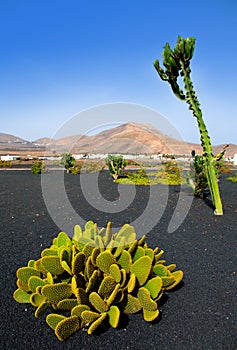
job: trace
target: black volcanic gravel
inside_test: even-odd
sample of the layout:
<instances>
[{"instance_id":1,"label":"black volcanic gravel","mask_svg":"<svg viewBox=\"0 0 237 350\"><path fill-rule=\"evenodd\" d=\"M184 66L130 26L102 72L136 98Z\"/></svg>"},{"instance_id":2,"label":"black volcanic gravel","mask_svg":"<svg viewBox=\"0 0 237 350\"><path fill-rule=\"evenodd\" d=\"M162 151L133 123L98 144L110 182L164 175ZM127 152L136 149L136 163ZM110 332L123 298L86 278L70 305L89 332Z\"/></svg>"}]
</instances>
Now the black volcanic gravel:
<instances>
[{"instance_id":1,"label":"black volcanic gravel","mask_svg":"<svg viewBox=\"0 0 237 350\"><path fill-rule=\"evenodd\" d=\"M167 298L160 307L160 318L152 323L145 322L141 313L122 318L119 329L101 327L100 332L92 335L79 331L65 342L60 342L45 321L45 317L41 319L34 318L34 308L28 304L19 304L14 301L12 295L16 287L16 269L26 265L29 259L39 259L41 250L49 246L60 230L49 215L42 196L41 175L34 175L29 171L12 171L0 171L0 200L1 266L0 301L1 305L0 348L4 350L39 349L55 350L62 349L102 350L106 349L121 350L151 350L155 349L170 350L237 350L237 317L236 289L237 267L236 263L237 219L237 184L227 181L224 174L220 180L220 188L224 209L224 217L214 216L212 208L202 200L194 198L191 208L182 224L174 233L168 233L167 228L178 199L178 187L173 186L169 187L169 198L165 211L156 227L147 235L147 242L150 247L158 246L165 251L164 257L168 263L176 263L178 268L184 270L184 279L180 288L167 294ZM120 226L124 223L133 220L144 211L149 195L149 187L138 187L135 199L127 209L120 213L106 214L90 206L83 198L78 181L79 176L68 174L65 178L65 189L74 208L85 220L91 219L103 227L109 219ZM99 187L104 198L111 201L118 198L117 186L111 180L106 170L99 175ZM52 178L56 175L52 172L46 175Z\"/></svg>"}]
</instances>

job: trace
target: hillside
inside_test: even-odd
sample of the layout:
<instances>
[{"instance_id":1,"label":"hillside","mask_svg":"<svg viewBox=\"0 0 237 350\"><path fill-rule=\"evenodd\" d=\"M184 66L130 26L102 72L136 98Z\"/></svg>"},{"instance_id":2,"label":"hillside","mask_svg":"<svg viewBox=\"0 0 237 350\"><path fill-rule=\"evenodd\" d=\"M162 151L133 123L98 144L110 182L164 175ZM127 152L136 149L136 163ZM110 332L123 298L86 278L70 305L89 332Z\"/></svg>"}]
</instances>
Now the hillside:
<instances>
[{"instance_id":1,"label":"hillside","mask_svg":"<svg viewBox=\"0 0 237 350\"><path fill-rule=\"evenodd\" d=\"M202 151L202 147L198 144L191 143L175 139L162 133L151 125L146 123L142 124L130 122L101 132L93 136L81 135L74 135L65 137L58 139L52 139L45 137L38 139L33 142L27 141L12 135L0 133L0 154L17 152L23 154L40 155L60 154L64 152L70 152L74 154L91 153L105 154L110 153L133 154L163 154L186 155L190 155L193 149L199 155ZM237 145L231 144L227 150L226 157L230 157L237 153ZM219 145L213 147L214 154L219 154L225 145Z\"/></svg>"}]
</instances>

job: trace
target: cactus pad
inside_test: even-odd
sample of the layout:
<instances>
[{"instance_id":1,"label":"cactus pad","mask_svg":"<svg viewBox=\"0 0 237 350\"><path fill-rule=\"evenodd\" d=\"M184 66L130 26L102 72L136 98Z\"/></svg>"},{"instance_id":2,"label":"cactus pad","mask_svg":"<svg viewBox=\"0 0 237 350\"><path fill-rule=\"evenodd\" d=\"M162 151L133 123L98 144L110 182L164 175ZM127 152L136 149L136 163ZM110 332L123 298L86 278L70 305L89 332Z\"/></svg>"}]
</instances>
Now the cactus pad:
<instances>
[{"instance_id":1,"label":"cactus pad","mask_svg":"<svg viewBox=\"0 0 237 350\"><path fill-rule=\"evenodd\" d=\"M109 273L109 270L110 266L116 262L116 260L115 258L110 251L104 251L99 254L96 259L96 263L100 270L106 273Z\"/></svg>"},{"instance_id":2,"label":"cactus pad","mask_svg":"<svg viewBox=\"0 0 237 350\"><path fill-rule=\"evenodd\" d=\"M143 316L145 321L150 322L154 321L159 315L159 311L158 309L151 311L152 310L143 309Z\"/></svg>"},{"instance_id":3,"label":"cactus pad","mask_svg":"<svg viewBox=\"0 0 237 350\"><path fill-rule=\"evenodd\" d=\"M122 302L122 306L124 307L124 312L127 313L131 314L136 313L142 309L141 303L140 302L138 298L131 295L132 294L127 294L124 298Z\"/></svg>"},{"instance_id":4,"label":"cactus pad","mask_svg":"<svg viewBox=\"0 0 237 350\"><path fill-rule=\"evenodd\" d=\"M82 318L84 322L89 323L89 324L93 322L100 317L100 313L91 311L90 310L86 310L81 313L81 318Z\"/></svg>"},{"instance_id":5,"label":"cactus pad","mask_svg":"<svg viewBox=\"0 0 237 350\"><path fill-rule=\"evenodd\" d=\"M56 314L49 314L48 316L47 314L46 321L47 323L54 331L56 327L59 322L65 319L66 319L66 317L62 315Z\"/></svg>"},{"instance_id":6,"label":"cactus pad","mask_svg":"<svg viewBox=\"0 0 237 350\"><path fill-rule=\"evenodd\" d=\"M43 296L45 297L45 299L51 303L56 304L60 301L62 300L70 297L72 293L71 288L72 287L68 284L63 282L61 283L59 283L51 285L45 285L42 289L41 291Z\"/></svg>"},{"instance_id":7,"label":"cactus pad","mask_svg":"<svg viewBox=\"0 0 237 350\"><path fill-rule=\"evenodd\" d=\"M56 325L55 329L55 333L59 340L62 341L66 340L68 338L74 333L80 329L80 322L78 317L76 316L72 316L62 320Z\"/></svg>"},{"instance_id":8,"label":"cactus pad","mask_svg":"<svg viewBox=\"0 0 237 350\"><path fill-rule=\"evenodd\" d=\"M143 308L150 311L153 311L157 309L157 305L155 301L152 300L150 293L146 288L142 287L141 287L138 292L138 298Z\"/></svg>"},{"instance_id":9,"label":"cactus pad","mask_svg":"<svg viewBox=\"0 0 237 350\"><path fill-rule=\"evenodd\" d=\"M109 269L109 272L111 276L112 276L116 283L119 283L121 280L121 272L117 264L112 264Z\"/></svg>"},{"instance_id":10,"label":"cactus pad","mask_svg":"<svg viewBox=\"0 0 237 350\"><path fill-rule=\"evenodd\" d=\"M42 317L45 313L50 305L50 303L45 301L43 301L37 308L35 311L35 317Z\"/></svg>"},{"instance_id":11,"label":"cactus pad","mask_svg":"<svg viewBox=\"0 0 237 350\"><path fill-rule=\"evenodd\" d=\"M78 305L74 307L71 311L71 316L76 316L81 317L82 312L85 311L90 311L90 307L88 305L84 305L80 304L82 305Z\"/></svg>"},{"instance_id":12,"label":"cactus pad","mask_svg":"<svg viewBox=\"0 0 237 350\"><path fill-rule=\"evenodd\" d=\"M20 289L18 289L14 292L13 296L15 301L17 301L19 303L30 303L30 294L29 294L26 292Z\"/></svg>"},{"instance_id":13,"label":"cactus pad","mask_svg":"<svg viewBox=\"0 0 237 350\"><path fill-rule=\"evenodd\" d=\"M108 310L107 305L104 300L100 297L100 295L95 292L92 292L89 297L89 300L92 305L99 313L102 313Z\"/></svg>"},{"instance_id":14,"label":"cactus pad","mask_svg":"<svg viewBox=\"0 0 237 350\"><path fill-rule=\"evenodd\" d=\"M110 325L114 328L117 328L119 321L120 315L120 311L118 307L116 306L111 306L108 312L107 313L109 317L109 321Z\"/></svg>"},{"instance_id":15,"label":"cactus pad","mask_svg":"<svg viewBox=\"0 0 237 350\"><path fill-rule=\"evenodd\" d=\"M39 286L43 286L46 285L46 282L39 277L37 276L31 276L28 281L28 285L30 289L32 292L36 292L36 288Z\"/></svg>"},{"instance_id":16,"label":"cactus pad","mask_svg":"<svg viewBox=\"0 0 237 350\"><path fill-rule=\"evenodd\" d=\"M110 276L106 276L102 281L98 290L99 295L106 299L108 298L114 289L116 285L116 283L112 276L108 275Z\"/></svg>"},{"instance_id":17,"label":"cactus pad","mask_svg":"<svg viewBox=\"0 0 237 350\"><path fill-rule=\"evenodd\" d=\"M40 277L40 272L33 268L29 267L23 267L18 269L16 274L17 274L18 279L22 281L23 283L28 284L28 281L31 276L35 276Z\"/></svg>"},{"instance_id":18,"label":"cactus pad","mask_svg":"<svg viewBox=\"0 0 237 350\"><path fill-rule=\"evenodd\" d=\"M149 280L144 286L150 293L150 294L153 299L157 298L157 297L160 292L162 288L163 283L161 278L158 276Z\"/></svg>"},{"instance_id":19,"label":"cactus pad","mask_svg":"<svg viewBox=\"0 0 237 350\"><path fill-rule=\"evenodd\" d=\"M136 260L135 262L131 267L131 273L133 273L136 277L140 286L141 286L146 282L151 270L152 262L151 258L148 256L143 256Z\"/></svg>"},{"instance_id":20,"label":"cactus pad","mask_svg":"<svg viewBox=\"0 0 237 350\"><path fill-rule=\"evenodd\" d=\"M41 261L43 267L46 271L51 273L53 275L59 275L63 273L64 272L64 268L61 265L60 257L56 256L46 256L42 258Z\"/></svg>"},{"instance_id":21,"label":"cactus pad","mask_svg":"<svg viewBox=\"0 0 237 350\"><path fill-rule=\"evenodd\" d=\"M71 310L76 306L78 305L77 299L65 299L60 301L59 301L57 305L57 308L61 310Z\"/></svg>"},{"instance_id":22,"label":"cactus pad","mask_svg":"<svg viewBox=\"0 0 237 350\"><path fill-rule=\"evenodd\" d=\"M102 313L99 318L94 321L91 325L88 330L88 334L92 334L101 324L106 318L107 317L107 313L105 312L106 313Z\"/></svg>"},{"instance_id":23,"label":"cactus pad","mask_svg":"<svg viewBox=\"0 0 237 350\"><path fill-rule=\"evenodd\" d=\"M41 305L44 301L45 300L43 296L41 294L37 293L32 293L30 296L30 302L33 306L37 307Z\"/></svg>"}]
</instances>

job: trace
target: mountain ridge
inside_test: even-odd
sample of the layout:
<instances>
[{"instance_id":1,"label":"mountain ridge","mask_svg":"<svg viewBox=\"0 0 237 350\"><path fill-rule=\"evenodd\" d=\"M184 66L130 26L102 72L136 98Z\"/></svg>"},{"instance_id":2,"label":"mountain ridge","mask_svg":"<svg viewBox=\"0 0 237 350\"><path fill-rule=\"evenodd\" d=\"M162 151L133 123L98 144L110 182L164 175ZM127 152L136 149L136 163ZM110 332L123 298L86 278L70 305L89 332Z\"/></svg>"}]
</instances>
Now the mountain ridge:
<instances>
[{"instance_id":1,"label":"mountain ridge","mask_svg":"<svg viewBox=\"0 0 237 350\"><path fill-rule=\"evenodd\" d=\"M141 123L129 122L112 128L101 131L94 135L89 136L77 134L56 139L52 139L47 137L43 137L32 142L28 141L16 136L9 134L0 133L0 149L1 155L4 151L15 152L29 149L31 153L36 153L43 152L55 154L60 154L64 152L70 152L74 154L81 153L92 153L105 154L109 153L136 154L163 154L186 155L190 155L192 150L199 154L203 152L201 145L176 139L163 133L148 123ZM230 157L237 153L237 145L231 143L226 152L226 157ZM213 146L213 153L218 154L226 144Z\"/></svg>"}]
</instances>

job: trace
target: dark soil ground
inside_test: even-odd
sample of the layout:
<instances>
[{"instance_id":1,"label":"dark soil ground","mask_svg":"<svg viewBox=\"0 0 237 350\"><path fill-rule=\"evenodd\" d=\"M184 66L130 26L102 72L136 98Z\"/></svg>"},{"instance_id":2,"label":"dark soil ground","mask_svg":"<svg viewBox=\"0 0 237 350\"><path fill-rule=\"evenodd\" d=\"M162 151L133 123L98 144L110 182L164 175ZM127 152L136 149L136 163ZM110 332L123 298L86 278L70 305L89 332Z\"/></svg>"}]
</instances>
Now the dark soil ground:
<instances>
[{"instance_id":1,"label":"dark soil ground","mask_svg":"<svg viewBox=\"0 0 237 350\"><path fill-rule=\"evenodd\" d=\"M236 252L237 222L237 184L227 181L225 175L220 178L220 188L224 209L224 217L213 216L213 211L206 201L195 198L186 218L175 232L168 233L167 228L179 195L177 187L170 187L167 207L158 224L147 236L147 244L154 249L157 245L165 251L164 257L168 263L176 263L178 269L184 270L184 279L179 289L169 293L160 307L160 318L153 323L146 323L141 313L123 318L118 329L102 328L94 336L80 331L65 342L59 342L54 333L45 322L45 318L40 319L34 318L34 308L28 304L19 304L14 301L12 295L16 287L16 270L27 264L28 260L39 258L42 249L50 246L52 240L60 231L49 215L42 196L40 175L34 175L29 171L0 171L0 202L1 266L0 301L1 305L0 348L4 350L39 349L55 350L62 349L102 350L106 349L121 350L151 350L155 349L170 350L233 350L237 348L236 318L237 314L236 291L237 266ZM86 220L91 219L104 226L108 220L112 220L116 225L120 225L139 216L146 206L149 195L149 187L139 187L133 203L121 213L108 215L93 208L82 198L77 175L67 174L65 178L65 187L69 198L74 208ZM107 200L115 200L118 195L116 184L111 181L106 170L99 175L100 191ZM55 176L50 173L46 176Z\"/></svg>"}]
</instances>

